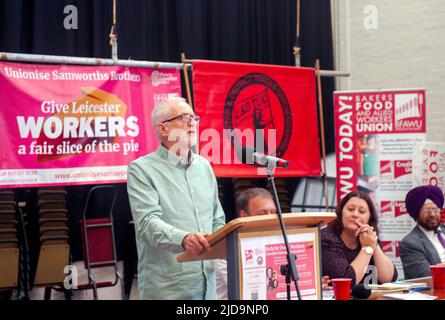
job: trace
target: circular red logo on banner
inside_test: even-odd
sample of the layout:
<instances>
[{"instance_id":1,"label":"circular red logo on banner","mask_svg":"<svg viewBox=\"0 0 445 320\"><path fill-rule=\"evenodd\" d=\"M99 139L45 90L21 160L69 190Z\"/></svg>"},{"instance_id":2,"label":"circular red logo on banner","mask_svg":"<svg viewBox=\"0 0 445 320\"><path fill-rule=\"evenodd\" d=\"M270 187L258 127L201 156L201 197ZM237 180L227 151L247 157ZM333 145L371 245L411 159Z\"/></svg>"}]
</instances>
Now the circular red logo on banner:
<instances>
[{"instance_id":1,"label":"circular red logo on banner","mask_svg":"<svg viewBox=\"0 0 445 320\"><path fill-rule=\"evenodd\" d=\"M232 133L234 129L239 129L241 132L247 129L251 129L254 135L255 147L256 151L275 155L281 158L285 153L290 141L292 130L292 116L289 103L283 91L277 82L269 76L258 73L249 73L239 78L230 89L227 95L224 107L224 129L229 129ZM233 147L236 145L244 145L241 137L235 135L228 137ZM269 129L275 129L277 134L273 136L275 143L268 140L273 137L268 134ZM269 150L268 146L275 146L275 150ZM257 148L260 146L265 148Z\"/></svg>"}]
</instances>

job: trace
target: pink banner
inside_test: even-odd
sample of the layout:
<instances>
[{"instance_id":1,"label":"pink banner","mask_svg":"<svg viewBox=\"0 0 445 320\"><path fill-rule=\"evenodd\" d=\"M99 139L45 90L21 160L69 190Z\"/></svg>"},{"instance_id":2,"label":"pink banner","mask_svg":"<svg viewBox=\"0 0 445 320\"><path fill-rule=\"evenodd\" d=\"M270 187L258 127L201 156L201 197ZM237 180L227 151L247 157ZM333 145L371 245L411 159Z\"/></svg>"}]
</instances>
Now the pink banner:
<instances>
[{"instance_id":1,"label":"pink banner","mask_svg":"<svg viewBox=\"0 0 445 320\"><path fill-rule=\"evenodd\" d=\"M93 184L126 182L127 174L127 165L133 160L154 150L158 144L150 122L152 108L157 103L170 95L180 95L180 78L178 70L170 70L120 67L58 66L6 63L0 63L0 126L3 132L0 142L0 188L30 187L56 185Z\"/></svg>"}]
</instances>

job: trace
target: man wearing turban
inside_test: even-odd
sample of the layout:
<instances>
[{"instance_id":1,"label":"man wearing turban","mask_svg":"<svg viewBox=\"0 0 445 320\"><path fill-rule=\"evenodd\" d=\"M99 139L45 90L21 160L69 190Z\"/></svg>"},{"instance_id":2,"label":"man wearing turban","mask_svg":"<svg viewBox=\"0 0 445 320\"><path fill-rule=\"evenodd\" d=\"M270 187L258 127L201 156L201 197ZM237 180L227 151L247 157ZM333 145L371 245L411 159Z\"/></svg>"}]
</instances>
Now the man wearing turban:
<instances>
[{"instance_id":1,"label":"man wearing turban","mask_svg":"<svg viewBox=\"0 0 445 320\"><path fill-rule=\"evenodd\" d=\"M428 185L415 187L407 193L405 200L406 208L411 217L417 222L416 226L400 243L399 250L406 279L431 276L430 270L429 266L441 263L445 263L445 225L441 224L441 210L444 204L444 196L442 190L436 186Z\"/></svg>"}]
</instances>

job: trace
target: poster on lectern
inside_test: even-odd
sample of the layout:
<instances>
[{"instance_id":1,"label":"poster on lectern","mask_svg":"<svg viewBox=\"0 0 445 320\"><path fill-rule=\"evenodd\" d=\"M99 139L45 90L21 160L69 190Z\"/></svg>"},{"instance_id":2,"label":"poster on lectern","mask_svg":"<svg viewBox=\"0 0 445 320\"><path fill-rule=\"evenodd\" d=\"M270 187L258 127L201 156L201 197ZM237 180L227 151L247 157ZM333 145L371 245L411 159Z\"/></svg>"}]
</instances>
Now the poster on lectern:
<instances>
[{"instance_id":1,"label":"poster on lectern","mask_svg":"<svg viewBox=\"0 0 445 320\"><path fill-rule=\"evenodd\" d=\"M337 174L337 193L338 201L350 191L358 189L367 192L374 201L379 216L380 238L383 251L394 261L399 273L399 277L403 279L403 271L398 252L398 245L401 240L413 227L415 223L406 210L404 202L405 195L413 186L412 170L413 150L415 145L425 140L426 126L426 105L424 89L392 89L388 90L356 91L334 92L336 158Z\"/></svg>"},{"instance_id":2,"label":"poster on lectern","mask_svg":"<svg viewBox=\"0 0 445 320\"><path fill-rule=\"evenodd\" d=\"M281 272L281 266L287 265L287 253L282 234L276 231L240 234L240 259L241 263L240 282L242 284L240 295L242 300L287 300L287 290L285 277ZM320 266L318 238L318 228L308 228L306 229L288 229L288 239L291 252L297 256L296 265L299 278L298 282L302 300L312 300L321 299L320 280ZM291 300L298 300L297 292L293 281L291 284Z\"/></svg>"}]
</instances>

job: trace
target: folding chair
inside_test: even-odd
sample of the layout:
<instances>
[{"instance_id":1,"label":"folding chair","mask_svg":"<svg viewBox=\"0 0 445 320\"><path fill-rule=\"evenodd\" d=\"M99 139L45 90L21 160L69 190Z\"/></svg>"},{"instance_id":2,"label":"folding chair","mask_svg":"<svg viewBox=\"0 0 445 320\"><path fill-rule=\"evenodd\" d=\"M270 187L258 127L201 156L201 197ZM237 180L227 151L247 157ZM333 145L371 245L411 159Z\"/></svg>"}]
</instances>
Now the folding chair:
<instances>
[{"instance_id":1,"label":"folding chair","mask_svg":"<svg viewBox=\"0 0 445 320\"><path fill-rule=\"evenodd\" d=\"M66 209L43 209L39 211L39 218L67 218L68 216L68 210Z\"/></svg>"},{"instance_id":2,"label":"folding chair","mask_svg":"<svg viewBox=\"0 0 445 320\"><path fill-rule=\"evenodd\" d=\"M0 203L0 289L10 290L16 288L19 292L22 288L25 293L25 298L28 298L28 269L26 268L28 260L27 241L23 223L23 216L21 210L12 199L14 199L13 192L2 192Z\"/></svg>"},{"instance_id":3,"label":"folding chair","mask_svg":"<svg viewBox=\"0 0 445 320\"><path fill-rule=\"evenodd\" d=\"M81 223L84 259L84 263L88 273L88 283L79 285L78 289L82 290L93 289L94 300L98 300L97 288L110 287L120 283L122 298L125 299L125 294L123 280L118 270L114 231L113 216L113 211L117 196L117 192L115 186L95 186L89 191L83 212ZM107 193L111 201L107 201L109 208L98 214L100 218L87 219L87 212L91 215L92 213L90 208L93 197L96 197L101 194ZM110 266L114 267L114 271L115 277L113 281L96 282L92 274L92 268L107 267Z\"/></svg>"},{"instance_id":4,"label":"folding chair","mask_svg":"<svg viewBox=\"0 0 445 320\"><path fill-rule=\"evenodd\" d=\"M17 223L17 222L14 211L0 211L0 223Z\"/></svg>"},{"instance_id":5,"label":"folding chair","mask_svg":"<svg viewBox=\"0 0 445 320\"><path fill-rule=\"evenodd\" d=\"M67 201L65 200L38 200L37 205L38 209L41 210L49 209L52 210L64 209L66 210L67 205Z\"/></svg>"},{"instance_id":6,"label":"folding chair","mask_svg":"<svg viewBox=\"0 0 445 320\"><path fill-rule=\"evenodd\" d=\"M30 266L29 245L25 219L25 214L19 204L17 207L17 225L18 237L20 245L20 271L19 286L24 292L24 299L27 300L29 299L28 293L30 289Z\"/></svg>"},{"instance_id":7,"label":"folding chair","mask_svg":"<svg viewBox=\"0 0 445 320\"><path fill-rule=\"evenodd\" d=\"M52 289L64 291L66 299L71 299L71 291L62 287L66 276L64 272L66 266L70 265L70 245L67 202L67 193L64 188L42 188L37 191L38 223L38 237L40 245L38 249L38 256L34 282L35 285L45 287L45 300L50 300Z\"/></svg>"},{"instance_id":8,"label":"folding chair","mask_svg":"<svg viewBox=\"0 0 445 320\"><path fill-rule=\"evenodd\" d=\"M14 201L15 197L14 192L15 191L6 189L4 190L0 190L0 200L1 202L8 201Z\"/></svg>"},{"instance_id":9,"label":"folding chair","mask_svg":"<svg viewBox=\"0 0 445 320\"><path fill-rule=\"evenodd\" d=\"M18 286L19 269L19 244L15 234L11 237L5 237L7 236L0 237L0 289L12 289Z\"/></svg>"},{"instance_id":10,"label":"folding chair","mask_svg":"<svg viewBox=\"0 0 445 320\"><path fill-rule=\"evenodd\" d=\"M56 187L58 186L51 186L49 187L43 187L38 190L41 191L66 191L66 188L62 186Z\"/></svg>"},{"instance_id":11,"label":"folding chair","mask_svg":"<svg viewBox=\"0 0 445 320\"><path fill-rule=\"evenodd\" d=\"M40 228L45 227L68 227L68 219L67 217L45 218L47 217L43 218L39 218L39 222Z\"/></svg>"},{"instance_id":12,"label":"folding chair","mask_svg":"<svg viewBox=\"0 0 445 320\"><path fill-rule=\"evenodd\" d=\"M324 189L325 187L323 177L308 177L302 179L297 188L293 196L291 207L293 212L305 212L326 210L326 205L324 197ZM336 186L336 177L327 177L327 183L328 207L328 211L335 211L336 205L336 197L337 193Z\"/></svg>"},{"instance_id":13,"label":"folding chair","mask_svg":"<svg viewBox=\"0 0 445 320\"><path fill-rule=\"evenodd\" d=\"M5 211L14 211L15 213L16 207L16 203L13 201L0 201L0 212Z\"/></svg>"},{"instance_id":14,"label":"folding chair","mask_svg":"<svg viewBox=\"0 0 445 320\"><path fill-rule=\"evenodd\" d=\"M233 177L232 182L234 193L235 200L238 196L239 196L239 194L246 190L255 186L255 183L253 179L247 178L234 178Z\"/></svg>"},{"instance_id":15,"label":"folding chair","mask_svg":"<svg viewBox=\"0 0 445 320\"><path fill-rule=\"evenodd\" d=\"M67 192L63 190L43 190L39 189L38 192L38 201L49 200L57 200L66 202L67 200Z\"/></svg>"},{"instance_id":16,"label":"folding chair","mask_svg":"<svg viewBox=\"0 0 445 320\"><path fill-rule=\"evenodd\" d=\"M45 299L49 299L50 290L50 286L62 284L66 276L64 273L64 269L69 263L69 258L70 250L68 233L64 230L60 231L56 230L46 232L42 232L40 238L40 244L41 242L40 250L34 283L36 285L42 285L46 287L45 294Z\"/></svg>"},{"instance_id":17,"label":"folding chair","mask_svg":"<svg viewBox=\"0 0 445 320\"><path fill-rule=\"evenodd\" d=\"M40 248L34 283L36 285L45 286L45 299L49 301L51 292L52 286L61 285L65 278L64 269L69 263L70 256L69 233L68 227L65 221L49 221L40 221L40 226L39 230Z\"/></svg>"}]
</instances>

